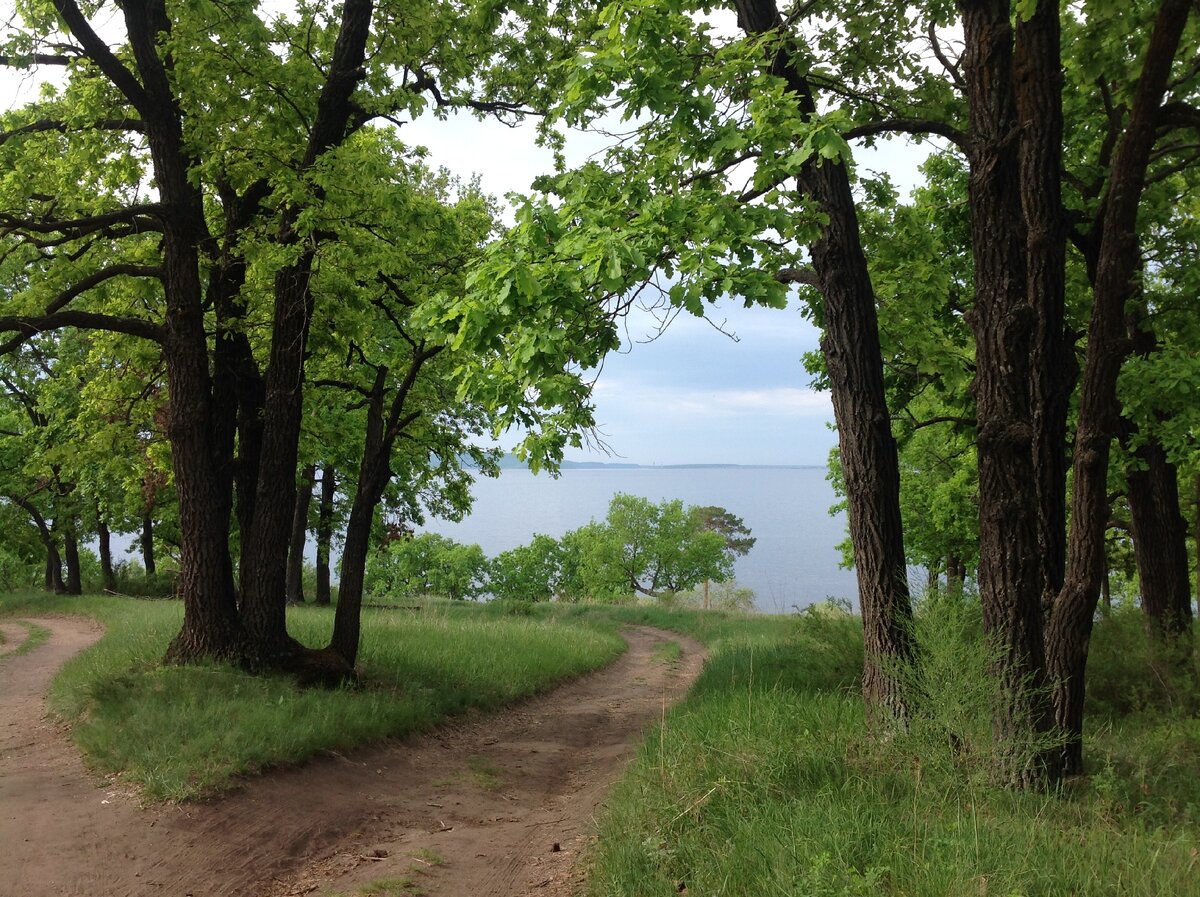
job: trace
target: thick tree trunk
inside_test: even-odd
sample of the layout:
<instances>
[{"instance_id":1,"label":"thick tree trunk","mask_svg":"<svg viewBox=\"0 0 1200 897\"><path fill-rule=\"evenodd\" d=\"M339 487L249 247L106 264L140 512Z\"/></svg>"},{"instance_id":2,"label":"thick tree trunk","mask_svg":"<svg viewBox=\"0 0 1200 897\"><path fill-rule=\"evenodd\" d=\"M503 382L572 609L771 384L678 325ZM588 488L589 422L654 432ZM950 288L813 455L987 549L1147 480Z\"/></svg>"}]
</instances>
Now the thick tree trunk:
<instances>
[{"instance_id":1,"label":"thick tree trunk","mask_svg":"<svg viewBox=\"0 0 1200 897\"><path fill-rule=\"evenodd\" d=\"M1131 529L1140 584L1142 608L1146 618L1148 635L1166 652L1168 660L1173 656L1177 662L1186 662L1190 657L1192 615L1190 574L1187 550L1187 525L1181 513L1176 469L1168 460L1160 442L1151 438L1136 451L1137 463L1127 471L1128 495L1131 517Z\"/></svg>"},{"instance_id":2,"label":"thick tree trunk","mask_svg":"<svg viewBox=\"0 0 1200 897\"><path fill-rule=\"evenodd\" d=\"M63 531L64 558L66 566L66 577L64 583L64 593L70 595L81 595L83 591L78 542L77 524L75 518L68 518Z\"/></svg>"},{"instance_id":3,"label":"thick tree trunk","mask_svg":"<svg viewBox=\"0 0 1200 897\"><path fill-rule=\"evenodd\" d=\"M911 630L911 609L900 512L898 459L884 393L882 361L874 293L861 243L856 209L845 167L834 160L808 161L796 178L803 192L810 195L829 220L820 237L809 248L823 302L823 350L831 386L848 507L865 638L864 697L873 720L886 726L910 716L902 669L913 662L915 651ZM737 0L739 24L750 35L778 32L782 41L771 59L771 71L786 81L805 117L816 114L816 103L806 76L795 67L775 0Z\"/></svg>"},{"instance_id":4,"label":"thick tree trunk","mask_svg":"<svg viewBox=\"0 0 1200 897\"><path fill-rule=\"evenodd\" d=\"M1043 573L1040 538L1041 503L1035 466L1035 431L1030 381L1033 375L1029 348L1037 336L1037 317L1027 298L1025 224L1019 191L1020 173L1014 143L1019 133L1012 63L1013 34L1008 0L961 0L965 46L963 69L970 111L969 194L975 279L975 306L969 317L976 341L976 375L973 386L977 407L980 526L978 577L985 632L997 653L993 671L999 692L993 727L1007 768L999 771L1017 785L1037 785L1045 778L1042 758L1028 756L1029 739L1048 730L1053 722L1045 696L1045 669L1042 638Z\"/></svg>"},{"instance_id":5,"label":"thick tree trunk","mask_svg":"<svg viewBox=\"0 0 1200 897\"><path fill-rule=\"evenodd\" d=\"M334 501L336 493L336 476L333 466L327 463L322 468L321 490L318 511L318 521L316 533L316 583L314 600L317 605L330 605L331 599L330 554L333 531Z\"/></svg>"},{"instance_id":6,"label":"thick tree trunk","mask_svg":"<svg viewBox=\"0 0 1200 897\"><path fill-rule=\"evenodd\" d=\"M1133 294L1139 263L1137 216L1148 163L1155 138L1158 113L1191 3L1186 0L1164 0L1156 17L1125 132L1115 152L1104 204L1073 462L1071 522L1064 587L1054 605L1046 635L1047 661L1053 682L1055 721L1066 742L1059 758L1059 770L1066 775L1082 772L1082 731L1087 651L1103 577L1107 509L1106 494L1109 454L1117 420L1116 380L1128 347L1124 332L1126 303Z\"/></svg>"},{"instance_id":7,"label":"thick tree trunk","mask_svg":"<svg viewBox=\"0 0 1200 897\"><path fill-rule=\"evenodd\" d=\"M117 591L117 582L112 562L111 547L111 534L107 523L103 516L98 515L97 527L99 558L103 587L106 591L113 592Z\"/></svg>"},{"instance_id":8,"label":"thick tree trunk","mask_svg":"<svg viewBox=\"0 0 1200 897\"><path fill-rule=\"evenodd\" d=\"M139 541L144 569L147 576L153 576L157 573L154 543L154 527L153 518L148 514L142 517Z\"/></svg>"},{"instance_id":9,"label":"thick tree trunk","mask_svg":"<svg viewBox=\"0 0 1200 897\"><path fill-rule=\"evenodd\" d=\"M169 74L159 54L162 37L170 30L169 20L162 0L143 0L124 5L125 21L142 87L130 92L144 123L160 201L164 208L162 244L166 314L163 356L166 362L170 405L168 428L180 519L181 544L179 589L184 601L184 623L168 650L168 658L176 661L239 656L244 645L235 603L228 547L228 522L220 511L228 503L212 442L215 424L198 247L209 238L201 194L191 176L193 163L183 140L180 109L172 93Z\"/></svg>"},{"instance_id":10,"label":"thick tree trunk","mask_svg":"<svg viewBox=\"0 0 1200 897\"><path fill-rule=\"evenodd\" d=\"M1015 95L1020 134L1018 150L1021 204L1026 228L1027 298L1035 317L1035 337L1031 351L1032 415L1034 430L1034 462L1039 500L1038 536L1044 607L1048 610L1061 588L1065 569L1066 527L1067 416L1078 368L1065 329L1065 264L1067 229L1061 196L1063 130L1060 8L1057 0L1038 0L1033 16L1017 19L1014 58Z\"/></svg>"},{"instance_id":11,"label":"thick tree trunk","mask_svg":"<svg viewBox=\"0 0 1200 897\"><path fill-rule=\"evenodd\" d=\"M289 547L286 588L286 596L289 604L304 604L303 583L304 555L308 525L308 517L315 477L316 466L311 464L303 468L295 504Z\"/></svg>"},{"instance_id":12,"label":"thick tree trunk","mask_svg":"<svg viewBox=\"0 0 1200 897\"><path fill-rule=\"evenodd\" d=\"M257 651L269 660L286 658L299 648L286 632L286 568L288 541L294 511L297 455L303 400L304 355L315 302L310 284L315 252L307 247L295 262L277 272L274 285L275 297L270 361L265 380L265 400L261 450L252 527L244 537L241 615ZM362 66L373 13L373 0L348 0L343 4L338 35L300 169L309 170L327 151L344 141L350 119L356 110L351 98L364 74ZM305 238L295 229L302 208L294 206L286 210L277 239L282 246L298 246Z\"/></svg>"}]
</instances>

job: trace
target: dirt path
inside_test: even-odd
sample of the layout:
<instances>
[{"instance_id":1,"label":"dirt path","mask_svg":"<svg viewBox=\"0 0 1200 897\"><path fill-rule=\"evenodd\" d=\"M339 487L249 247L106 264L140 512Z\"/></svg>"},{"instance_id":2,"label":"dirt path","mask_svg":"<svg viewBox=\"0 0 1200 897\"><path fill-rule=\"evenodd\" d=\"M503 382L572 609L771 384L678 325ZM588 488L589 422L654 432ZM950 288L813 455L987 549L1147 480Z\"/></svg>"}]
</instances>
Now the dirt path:
<instances>
[{"instance_id":1,"label":"dirt path","mask_svg":"<svg viewBox=\"0 0 1200 897\"><path fill-rule=\"evenodd\" d=\"M0 661L0 897L189 897L274 897L354 891L366 884L388 880L395 889L383 893L474 897L571 894L577 882L576 861L588 838L595 809L634 751L641 732L686 691L703 664L703 647L686 637L641 627L625 632L630 649L611 666L505 712L445 727L427 736L316 761L254 780L236 793L213 803L143 809L128 791L96 784L61 731L44 720L42 697L54 670L101 635L92 622L67 619L34 620L53 632L50 641L32 652ZM682 647L681 659L669 664L656 649L668 641Z\"/></svg>"}]
</instances>

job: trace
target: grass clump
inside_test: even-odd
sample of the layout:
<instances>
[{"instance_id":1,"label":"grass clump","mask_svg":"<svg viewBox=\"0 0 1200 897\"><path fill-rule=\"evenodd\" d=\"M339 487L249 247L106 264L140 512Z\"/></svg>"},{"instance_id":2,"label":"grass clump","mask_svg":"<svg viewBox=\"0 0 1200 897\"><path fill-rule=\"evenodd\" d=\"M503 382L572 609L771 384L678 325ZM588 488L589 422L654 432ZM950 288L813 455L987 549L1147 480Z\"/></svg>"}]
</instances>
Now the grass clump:
<instances>
[{"instance_id":1,"label":"grass clump","mask_svg":"<svg viewBox=\"0 0 1200 897\"><path fill-rule=\"evenodd\" d=\"M622 651L623 643L611 628L524 618L494 618L429 609L418 613L365 611L360 666L364 685L333 690L301 689L285 676L251 676L225 664L162 667L166 647L181 625L182 605L173 601L144 602L110 598L36 601L37 612L74 611L96 615L108 628L102 641L67 664L51 686L51 709L72 723L73 736L97 772L112 773L140 786L148 798L181 800L205 796L230 786L238 775L429 728L451 714L496 708L607 663ZM315 646L326 642L333 621L330 609L298 608L289 611L289 631L304 643ZM9 598L0 608L31 612L27 602Z\"/></svg>"},{"instance_id":2,"label":"grass clump","mask_svg":"<svg viewBox=\"0 0 1200 897\"><path fill-rule=\"evenodd\" d=\"M50 635L50 631L42 626L26 621L18 621L18 624L26 630L25 636L18 645L0 654L0 661L28 653L47 641ZM0 645L5 645L7 641L6 635L0 630Z\"/></svg>"},{"instance_id":3,"label":"grass clump","mask_svg":"<svg viewBox=\"0 0 1200 897\"><path fill-rule=\"evenodd\" d=\"M932 613L923 624L940 634L924 633L921 719L907 734L882 742L869 739L857 682L862 658L859 620L826 613L803 614L782 637L721 638L696 689L649 738L603 812L588 885L592 897L691 894L757 895L1007 895L1127 895L1196 894L1200 859L1200 723L1193 717L1159 714L1157 723L1106 720L1089 736L1090 776L1056 793L1019 793L995 785L988 774L987 731L990 698L975 609L960 606L955 613ZM1110 631L1101 622L1096 639L1129 635ZM1109 675L1100 650L1097 677Z\"/></svg>"}]
</instances>

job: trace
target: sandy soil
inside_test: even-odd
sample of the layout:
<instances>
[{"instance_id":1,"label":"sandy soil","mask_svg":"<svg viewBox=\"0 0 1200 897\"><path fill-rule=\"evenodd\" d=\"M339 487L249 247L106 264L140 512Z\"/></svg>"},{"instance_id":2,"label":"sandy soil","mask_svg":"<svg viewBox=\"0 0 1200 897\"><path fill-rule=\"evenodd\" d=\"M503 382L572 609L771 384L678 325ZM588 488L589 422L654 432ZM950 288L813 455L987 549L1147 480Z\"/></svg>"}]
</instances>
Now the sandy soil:
<instances>
[{"instance_id":1,"label":"sandy soil","mask_svg":"<svg viewBox=\"0 0 1200 897\"><path fill-rule=\"evenodd\" d=\"M590 837L594 810L632 755L642 732L687 690L703 664L703 647L686 637L641 627L625 632L630 649L611 666L504 712L455 723L422 737L326 758L249 781L237 792L212 803L143 808L132 791L100 782L86 770L63 731L45 720L43 697L49 680L64 661L100 637L96 624L78 619L36 619L53 633L48 643L28 653L0 660L0 897L124 897L137 895L271 897L355 892L374 881L411 882L406 893L471 897L490 895L571 895L580 881L579 858ZM670 665L654 654L657 646L670 640L682 645L682 659ZM9 650L25 636L23 628L5 626Z\"/></svg>"}]
</instances>

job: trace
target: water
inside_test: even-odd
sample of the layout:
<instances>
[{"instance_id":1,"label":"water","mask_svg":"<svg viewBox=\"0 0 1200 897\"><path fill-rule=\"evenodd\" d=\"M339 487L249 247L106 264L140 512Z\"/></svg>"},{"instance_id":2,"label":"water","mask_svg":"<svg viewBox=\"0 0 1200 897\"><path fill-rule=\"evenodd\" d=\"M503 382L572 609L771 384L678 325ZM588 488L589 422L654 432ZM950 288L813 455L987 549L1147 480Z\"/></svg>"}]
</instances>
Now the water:
<instances>
[{"instance_id":1,"label":"water","mask_svg":"<svg viewBox=\"0 0 1200 897\"><path fill-rule=\"evenodd\" d=\"M845 514L829 515L828 510L836 499L823 469L813 468L606 469L566 470L557 480L518 469L505 470L497 479L481 478L474 485L475 505L472 514L459 524L432 519L424 529L467 543L478 543L489 557L530 541L536 532L558 537L595 519L604 519L611 496L620 491L656 501L679 499L687 505L717 505L741 517L758 541L747 555L736 560L735 573L738 584L753 588L760 611L784 612L832 597L856 600L857 588L853 571L840 568L837 546L846 536Z\"/></svg>"}]
</instances>

